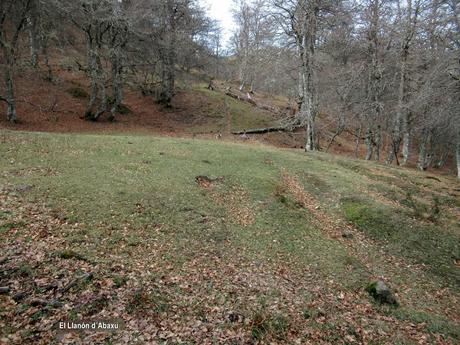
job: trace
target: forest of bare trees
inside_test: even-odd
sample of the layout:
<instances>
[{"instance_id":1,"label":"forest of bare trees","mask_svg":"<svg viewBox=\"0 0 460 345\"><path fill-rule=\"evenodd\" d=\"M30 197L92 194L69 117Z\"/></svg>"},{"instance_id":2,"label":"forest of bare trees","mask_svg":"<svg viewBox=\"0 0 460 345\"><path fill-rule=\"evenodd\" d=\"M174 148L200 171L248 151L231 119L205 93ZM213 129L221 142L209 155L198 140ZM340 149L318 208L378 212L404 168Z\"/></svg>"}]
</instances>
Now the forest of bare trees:
<instances>
[{"instance_id":1,"label":"forest of bare trees","mask_svg":"<svg viewBox=\"0 0 460 345\"><path fill-rule=\"evenodd\" d=\"M209 18L198 0L2 0L0 22L1 65L4 82L0 98L7 106L7 119L12 122L18 121L14 89L15 71L27 64L33 69L45 71L48 82L53 82L52 52L57 50L69 55L87 76L90 85L88 102L83 118L94 121L105 115L115 121L126 87L137 87L157 102L169 107L174 96L176 81L184 74L198 69L210 77L238 83L239 90L251 93L262 91L286 96L297 104L297 112L289 125L293 128L303 127L306 131L305 146L306 151L325 149L341 134L352 138L358 156L361 143L366 149L363 158L399 165L417 159L418 168L441 167L449 161L456 161L460 172L460 6L459 0L369 0L359 1L299 0L235 0L233 9L236 26L227 54L223 54L221 34L217 23Z\"/></svg>"},{"instance_id":2,"label":"forest of bare trees","mask_svg":"<svg viewBox=\"0 0 460 345\"><path fill-rule=\"evenodd\" d=\"M460 3L455 0L442 1L406 0L391 1L381 0L356 1L290 0L239 1L235 11L238 33L235 40L235 52L240 63L239 78L243 87L247 78L257 70L257 85L251 80L250 91L259 89L277 93L286 93L298 102L297 121L307 128L306 150L318 150L321 135L326 142L347 131L355 138L357 147L364 141L366 148L365 159L404 164L417 155L418 167L423 170L430 166L442 167L448 159L459 155L460 125L460 79L459 23ZM290 77L290 87L286 89L284 80L274 89L268 85L281 64L284 68L283 73ZM317 116L326 118L336 125L335 133L331 135L317 126ZM264 31L259 18L271 29ZM282 59L276 56L277 52L282 52ZM249 49L244 49L248 42L252 44ZM256 57L263 54L263 59Z\"/></svg>"}]
</instances>

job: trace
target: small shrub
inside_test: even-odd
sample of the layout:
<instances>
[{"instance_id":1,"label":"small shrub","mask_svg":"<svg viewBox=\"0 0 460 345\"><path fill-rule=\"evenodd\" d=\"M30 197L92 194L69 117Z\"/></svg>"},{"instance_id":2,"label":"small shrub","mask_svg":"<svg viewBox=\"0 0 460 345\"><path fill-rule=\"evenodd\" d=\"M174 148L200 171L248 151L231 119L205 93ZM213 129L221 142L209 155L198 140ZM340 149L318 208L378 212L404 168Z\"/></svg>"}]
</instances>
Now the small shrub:
<instances>
[{"instance_id":1,"label":"small shrub","mask_svg":"<svg viewBox=\"0 0 460 345\"><path fill-rule=\"evenodd\" d=\"M79 86L74 86L68 89L67 88L67 92L75 98L84 99L84 98L88 98L89 96L88 92L81 87Z\"/></svg>"}]
</instances>

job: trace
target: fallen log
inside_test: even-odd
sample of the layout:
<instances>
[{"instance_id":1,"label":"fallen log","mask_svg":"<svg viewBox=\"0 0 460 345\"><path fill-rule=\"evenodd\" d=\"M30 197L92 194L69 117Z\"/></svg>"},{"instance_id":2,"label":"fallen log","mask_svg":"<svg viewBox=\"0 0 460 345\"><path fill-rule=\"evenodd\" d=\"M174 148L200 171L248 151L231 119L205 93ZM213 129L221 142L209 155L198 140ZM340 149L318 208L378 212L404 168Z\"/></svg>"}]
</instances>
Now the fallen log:
<instances>
[{"instance_id":1,"label":"fallen log","mask_svg":"<svg viewBox=\"0 0 460 345\"><path fill-rule=\"evenodd\" d=\"M289 131L292 129L285 127L266 127L268 128L263 128L249 129L241 131L236 131L231 133L235 135L252 134L261 134L273 132L282 132Z\"/></svg>"},{"instance_id":2,"label":"fallen log","mask_svg":"<svg viewBox=\"0 0 460 345\"><path fill-rule=\"evenodd\" d=\"M273 132L291 132L299 128L304 127L300 125L286 125L284 126L271 127L261 128L249 129L245 130L232 132L232 134L236 135L253 134L261 134Z\"/></svg>"},{"instance_id":3,"label":"fallen log","mask_svg":"<svg viewBox=\"0 0 460 345\"><path fill-rule=\"evenodd\" d=\"M250 98L246 98L235 94L230 92L231 91L227 91L225 94L230 97L235 99L247 102L255 106L257 106L256 102Z\"/></svg>"}]
</instances>

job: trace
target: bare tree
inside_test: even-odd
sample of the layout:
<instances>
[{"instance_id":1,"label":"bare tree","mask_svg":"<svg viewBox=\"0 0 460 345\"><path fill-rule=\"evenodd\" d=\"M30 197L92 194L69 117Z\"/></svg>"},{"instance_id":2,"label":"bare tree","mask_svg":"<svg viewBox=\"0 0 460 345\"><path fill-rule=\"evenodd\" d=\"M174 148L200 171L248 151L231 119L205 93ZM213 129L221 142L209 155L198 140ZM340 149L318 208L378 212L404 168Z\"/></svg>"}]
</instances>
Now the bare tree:
<instances>
[{"instance_id":1,"label":"bare tree","mask_svg":"<svg viewBox=\"0 0 460 345\"><path fill-rule=\"evenodd\" d=\"M16 104L14 90L14 73L16 58L16 54L20 37L26 26L28 15L31 9L31 4L32 0L4 0L0 2L0 45L2 52L3 68L7 96L0 98L7 103L7 120L11 122L17 122L18 120L16 109Z\"/></svg>"},{"instance_id":2,"label":"bare tree","mask_svg":"<svg viewBox=\"0 0 460 345\"><path fill-rule=\"evenodd\" d=\"M399 45L398 50L399 60L399 73L398 100L396 110L396 115L394 121L394 127L388 154L387 163L391 164L395 158L399 164L398 157L401 141L403 142L403 164L408 162L410 150L410 137L411 131L410 124L410 116L411 112L408 106L408 82L410 70L409 67L412 44L417 29L418 21L418 17L420 9L420 1L406 0L406 3L402 5L398 1L398 18L397 25L400 31L399 36Z\"/></svg>"},{"instance_id":3,"label":"bare tree","mask_svg":"<svg viewBox=\"0 0 460 345\"><path fill-rule=\"evenodd\" d=\"M321 9L321 4L320 0L277 0L273 3L277 10L277 14L280 22L286 34L294 39L299 60L298 75L298 101L299 111L298 120L306 129L306 140L305 151L312 151L317 149L315 122L318 110L317 97L317 82L315 72L316 44L318 29L318 22Z\"/></svg>"}]
</instances>

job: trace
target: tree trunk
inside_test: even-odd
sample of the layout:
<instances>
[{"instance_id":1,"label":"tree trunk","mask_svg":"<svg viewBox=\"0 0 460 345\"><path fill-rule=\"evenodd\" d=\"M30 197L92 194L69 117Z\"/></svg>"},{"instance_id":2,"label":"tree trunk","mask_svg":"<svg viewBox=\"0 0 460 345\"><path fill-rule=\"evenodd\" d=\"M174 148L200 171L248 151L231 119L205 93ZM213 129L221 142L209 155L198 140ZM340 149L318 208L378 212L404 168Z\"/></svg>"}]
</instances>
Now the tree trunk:
<instances>
[{"instance_id":1,"label":"tree trunk","mask_svg":"<svg viewBox=\"0 0 460 345\"><path fill-rule=\"evenodd\" d=\"M53 74L51 65L49 61L48 42L48 38L44 36L42 38L42 53L44 57L44 62L47 69L47 75L46 80L48 80L50 82L54 81L53 80Z\"/></svg>"},{"instance_id":2,"label":"tree trunk","mask_svg":"<svg viewBox=\"0 0 460 345\"><path fill-rule=\"evenodd\" d=\"M94 116L94 108L96 104L98 93L98 88L97 53L95 52L93 47L91 47L91 43L88 43L88 65L90 81L90 94L89 101L85 113L85 119L92 120Z\"/></svg>"},{"instance_id":3,"label":"tree trunk","mask_svg":"<svg viewBox=\"0 0 460 345\"><path fill-rule=\"evenodd\" d=\"M429 130L425 129L423 129L421 135L421 139L419 147L419 151L418 168L423 171L427 169L429 164L429 160L428 147L430 139L430 135Z\"/></svg>"},{"instance_id":4,"label":"tree trunk","mask_svg":"<svg viewBox=\"0 0 460 345\"><path fill-rule=\"evenodd\" d=\"M303 34L298 39L298 50L301 63L299 79L299 93L300 113L299 111L300 122L305 124L306 128L306 140L305 151L312 151L316 150L316 138L315 119L317 114L316 95L317 92L314 73L314 61L315 55L316 33L317 28L316 23L316 19L317 13L315 8L310 8L303 28Z\"/></svg>"},{"instance_id":5,"label":"tree trunk","mask_svg":"<svg viewBox=\"0 0 460 345\"><path fill-rule=\"evenodd\" d=\"M401 64L400 77L399 81L398 96L398 102L396 111L396 115L393 132L391 145L389 151L387 160L386 164L391 164L398 155L401 143L401 123L403 115L403 111L405 95L406 68L407 54L403 53Z\"/></svg>"},{"instance_id":6,"label":"tree trunk","mask_svg":"<svg viewBox=\"0 0 460 345\"><path fill-rule=\"evenodd\" d=\"M361 125L360 127L356 129L356 139L354 153L354 155L357 159L359 156L359 149L361 138Z\"/></svg>"},{"instance_id":7,"label":"tree trunk","mask_svg":"<svg viewBox=\"0 0 460 345\"><path fill-rule=\"evenodd\" d=\"M369 105L367 116L368 127L365 138L367 150L365 160L371 160L374 153L374 145L376 150L375 157L379 161L380 151L380 144L381 138L380 127L378 124L381 120L383 110L380 98L381 98L382 86L382 65L380 59L379 52L380 42L379 38L380 22L380 0L373 0L370 4L370 20L368 32L368 68L369 68L366 94ZM373 131L377 128L376 132Z\"/></svg>"},{"instance_id":8,"label":"tree trunk","mask_svg":"<svg viewBox=\"0 0 460 345\"><path fill-rule=\"evenodd\" d=\"M167 47L167 51L165 57L165 61L163 61L162 79L161 84L161 89L160 96L158 102L165 105L167 107L171 106L172 99L174 95L175 81L175 66L176 60L175 41L175 33L173 27L170 34L171 35L168 39Z\"/></svg>"},{"instance_id":9,"label":"tree trunk","mask_svg":"<svg viewBox=\"0 0 460 345\"><path fill-rule=\"evenodd\" d=\"M110 110L111 114L109 119L112 121L115 120L115 115L118 111L120 106L123 101L123 89L122 72L122 68L121 64L120 57L121 52L117 49L115 49L112 54L112 67L111 71L112 85L112 93L113 103Z\"/></svg>"},{"instance_id":10,"label":"tree trunk","mask_svg":"<svg viewBox=\"0 0 460 345\"><path fill-rule=\"evenodd\" d=\"M403 145L402 149L403 157L403 164L407 163L410 157L410 138L411 140L410 131L410 113L406 112L403 119Z\"/></svg>"},{"instance_id":11,"label":"tree trunk","mask_svg":"<svg viewBox=\"0 0 460 345\"><path fill-rule=\"evenodd\" d=\"M14 67L13 63L10 63L5 66L5 76L6 90L7 112L7 120L14 123L18 121L16 110L16 106L14 92L14 88L13 71Z\"/></svg>"},{"instance_id":12,"label":"tree trunk","mask_svg":"<svg viewBox=\"0 0 460 345\"><path fill-rule=\"evenodd\" d=\"M39 19L40 21L39 14L40 16L39 7L39 0L31 0L31 6L29 20L29 34L31 54L31 63L34 68L38 68L38 58L40 46L39 37L40 37L39 32Z\"/></svg>"},{"instance_id":13,"label":"tree trunk","mask_svg":"<svg viewBox=\"0 0 460 345\"><path fill-rule=\"evenodd\" d=\"M375 136L375 159L377 162L380 161L381 140L381 129L379 125L378 127Z\"/></svg>"},{"instance_id":14,"label":"tree trunk","mask_svg":"<svg viewBox=\"0 0 460 345\"><path fill-rule=\"evenodd\" d=\"M159 103L163 104L168 107L170 107L174 93L175 76L174 66L172 62L173 60L170 56L167 62L163 65L162 82L162 89L160 94ZM173 54L172 52L167 55Z\"/></svg>"},{"instance_id":15,"label":"tree trunk","mask_svg":"<svg viewBox=\"0 0 460 345\"><path fill-rule=\"evenodd\" d=\"M457 171L457 175L459 179L460 177L460 132L457 137L456 151L456 155Z\"/></svg>"},{"instance_id":16,"label":"tree trunk","mask_svg":"<svg viewBox=\"0 0 460 345\"><path fill-rule=\"evenodd\" d=\"M374 149L373 136L372 129L370 128L368 128L366 132L365 142L366 146L366 155L365 159L367 160L371 160L373 155L373 147Z\"/></svg>"}]
</instances>

